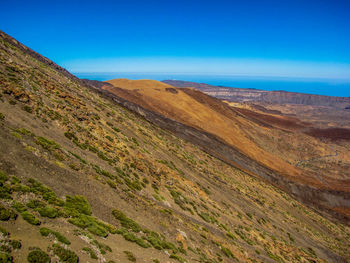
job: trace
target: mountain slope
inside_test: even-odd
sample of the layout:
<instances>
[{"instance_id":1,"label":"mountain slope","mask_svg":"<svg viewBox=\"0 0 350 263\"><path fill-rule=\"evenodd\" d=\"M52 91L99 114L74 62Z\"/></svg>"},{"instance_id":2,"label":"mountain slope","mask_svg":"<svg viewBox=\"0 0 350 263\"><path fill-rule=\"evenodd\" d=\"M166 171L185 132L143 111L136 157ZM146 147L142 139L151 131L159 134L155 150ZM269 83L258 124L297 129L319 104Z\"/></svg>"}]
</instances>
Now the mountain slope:
<instances>
[{"instance_id":1,"label":"mountain slope","mask_svg":"<svg viewBox=\"0 0 350 263\"><path fill-rule=\"evenodd\" d=\"M52 67L51 61L43 62L38 54L21 49L11 37L0 33L0 84L1 89L0 106L0 171L1 259L6 262L25 262L36 257L45 255L55 262L78 262L113 262L255 262L342 262L350 260L348 248L350 231L348 226L332 222L316 213L278 189L205 153L196 146L150 123L143 118L121 106L124 101L92 86L97 84L79 80Z\"/></svg>"},{"instance_id":2,"label":"mountain slope","mask_svg":"<svg viewBox=\"0 0 350 263\"><path fill-rule=\"evenodd\" d=\"M341 160L348 162L349 146L343 147L339 145L327 144L303 134L305 127L309 130L310 125L289 117L273 114L263 114L246 109L230 107L225 103L193 89L179 88L172 87L160 82L148 80L141 80L136 81L121 79L107 81L115 87L109 85L101 88L143 108L134 110L138 112L142 111L145 118L198 145L204 150L226 162L253 175L263 178L291 194L304 202L334 214L346 220L349 215L350 186L349 181L348 165L339 165L336 160L330 160L336 172L331 175L328 168L319 169L322 162L311 168L299 165L302 161L311 159L323 161L325 154L337 152L337 156L342 156ZM146 109L159 115L147 117ZM344 172L340 177L338 172ZM158 121L164 118L163 122Z\"/></svg>"}]
</instances>

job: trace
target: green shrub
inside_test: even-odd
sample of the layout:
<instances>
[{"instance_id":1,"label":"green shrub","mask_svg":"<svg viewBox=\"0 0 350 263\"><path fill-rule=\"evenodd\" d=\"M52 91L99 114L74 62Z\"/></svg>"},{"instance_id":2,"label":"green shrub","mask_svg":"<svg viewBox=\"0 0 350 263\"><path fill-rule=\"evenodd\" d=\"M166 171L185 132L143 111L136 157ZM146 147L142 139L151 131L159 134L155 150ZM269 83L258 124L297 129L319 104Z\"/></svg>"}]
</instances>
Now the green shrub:
<instances>
[{"instance_id":1,"label":"green shrub","mask_svg":"<svg viewBox=\"0 0 350 263\"><path fill-rule=\"evenodd\" d=\"M98 259L98 258L96 254L92 249L88 247L81 248L83 249L81 250L85 251L91 255L89 256L93 259Z\"/></svg>"},{"instance_id":2,"label":"green shrub","mask_svg":"<svg viewBox=\"0 0 350 263\"><path fill-rule=\"evenodd\" d=\"M17 218L17 214L11 209L10 208L6 208L0 204L0 220L5 221L7 221L11 219L15 219Z\"/></svg>"},{"instance_id":3,"label":"green shrub","mask_svg":"<svg viewBox=\"0 0 350 263\"><path fill-rule=\"evenodd\" d=\"M86 229L93 234L103 237L107 236L109 232L113 233L115 231L113 227L91 216L86 216L88 215L81 214L81 215L69 219L68 222L77 226L81 228Z\"/></svg>"},{"instance_id":4,"label":"green shrub","mask_svg":"<svg viewBox=\"0 0 350 263\"><path fill-rule=\"evenodd\" d=\"M268 256L275 261L280 263L284 263L284 261L281 257L277 255L272 253L270 250L265 247L265 250Z\"/></svg>"},{"instance_id":5,"label":"green shrub","mask_svg":"<svg viewBox=\"0 0 350 263\"><path fill-rule=\"evenodd\" d=\"M92 244L97 247L100 251L101 254L106 254L106 251L112 252L112 249L107 245L97 241L96 239L91 238L89 239L92 239L91 244Z\"/></svg>"},{"instance_id":6,"label":"green shrub","mask_svg":"<svg viewBox=\"0 0 350 263\"><path fill-rule=\"evenodd\" d=\"M59 214L59 210L53 207L49 206L44 206L46 207L39 208L38 211L39 212L41 216L50 218L54 218L58 217L60 213Z\"/></svg>"},{"instance_id":7,"label":"green shrub","mask_svg":"<svg viewBox=\"0 0 350 263\"><path fill-rule=\"evenodd\" d=\"M50 235L50 234L53 235L56 239L62 243L69 245L72 243L64 236L58 232L44 227L40 229L40 233L41 235L46 237Z\"/></svg>"},{"instance_id":8,"label":"green shrub","mask_svg":"<svg viewBox=\"0 0 350 263\"><path fill-rule=\"evenodd\" d=\"M12 196L11 195L13 190L11 188L8 184L4 184L0 183L0 198L3 199L12 199Z\"/></svg>"},{"instance_id":9,"label":"green shrub","mask_svg":"<svg viewBox=\"0 0 350 263\"><path fill-rule=\"evenodd\" d=\"M50 258L48 254L43 251L39 249L37 249L30 252L29 253L27 257L27 259L29 263L48 263L50 262Z\"/></svg>"},{"instance_id":10,"label":"green shrub","mask_svg":"<svg viewBox=\"0 0 350 263\"><path fill-rule=\"evenodd\" d=\"M26 105L23 107L23 110L29 113L33 113L33 110L30 106Z\"/></svg>"},{"instance_id":11,"label":"green shrub","mask_svg":"<svg viewBox=\"0 0 350 263\"><path fill-rule=\"evenodd\" d=\"M130 189L139 191L142 190L142 186L140 182L136 179L132 181L128 178L124 178L124 181L125 183Z\"/></svg>"},{"instance_id":12,"label":"green shrub","mask_svg":"<svg viewBox=\"0 0 350 263\"><path fill-rule=\"evenodd\" d=\"M42 146L43 148L47 150L52 151L56 149L60 149L60 145L59 145L55 142L52 140L48 139L44 137L39 136L37 137L36 138L35 143Z\"/></svg>"},{"instance_id":13,"label":"green shrub","mask_svg":"<svg viewBox=\"0 0 350 263\"><path fill-rule=\"evenodd\" d=\"M224 256L231 258L229 257L235 258L235 257L231 251L231 250L225 247L221 246L221 248L222 252L226 255Z\"/></svg>"},{"instance_id":14,"label":"green shrub","mask_svg":"<svg viewBox=\"0 0 350 263\"><path fill-rule=\"evenodd\" d=\"M74 133L68 132L66 132L64 133L65 137L66 137L71 140L78 140L78 139Z\"/></svg>"},{"instance_id":15,"label":"green shrub","mask_svg":"<svg viewBox=\"0 0 350 263\"><path fill-rule=\"evenodd\" d=\"M20 140L22 140L22 136L18 133L14 131L12 131L11 134L13 136Z\"/></svg>"},{"instance_id":16,"label":"green shrub","mask_svg":"<svg viewBox=\"0 0 350 263\"><path fill-rule=\"evenodd\" d=\"M15 130L17 131L17 132L22 134L23 135L27 135L34 136L34 133L24 128L20 128Z\"/></svg>"},{"instance_id":17,"label":"green shrub","mask_svg":"<svg viewBox=\"0 0 350 263\"><path fill-rule=\"evenodd\" d=\"M113 216L120 221L121 224L123 228L129 229L136 233L141 231L142 229L140 225L136 222L129 218L122 212L120 210L114 209L112 212Z\"/></svg>"},{"instance_id":18,"label":"green shrub","mask_svg":"<svg viewBox=\"0 0 350 263\"><path fill-rule=\"evenodd\" d=\"M14 176L13 175L10 179L10 183L13 184L17 184L21 183L21 181L18 177Z\"/></svg>"},{"instance_id":19,"label":"green shrub","mask_svg":"<svg viewBox=\"0 0 350 263\"><path fill-rule=\"evenodd\" d=\"M230 232L226 232L228 233L226 235L230 238L234 240L236 240L237 239L235 235Z\"/></svg>"},{"instance_id":20,"label":"green shrub","mask_svg":"<svg viewBox=\"0 0 350 263\"><path fill-rule=\"evenodd\" d=\"M250 245L254 245L254 242L252 240L245 236L245 235L241 230L237 229L235 229L235 233L239 236L246 242Z\"/></svg>"},{"instance_id":21,"label":"green shrub","mask_svg":"<svg viewBox=\"0 0 350 263\"><path fill-rule=\"evenodd\" d=\"M67 195L66 198L65 207L68 212L74 215L82 213L83 214L87 215L91 215L91 208L89 203L85 197L83 196L78 195L72 196Z\"/></svg>"},{"instance_id":22,"label":"green shrub","mask_svg":"<svg viewBox=\"0 0 350 263\"><path fill-rule=\"evenodd\" d=\"M5 115L4 114L0 112L0 121L4 120L5 119Z\"/></svg>"},{"instance_id":23,"label":"green shrub","mask_svg":"<svg viewBox=\"0 0 350 263\"><path fill-rule=\"evenodd\" d=\"M19 183L14 184L11 188L14 192L26 193L31 191L30 187L27 186Z\"/></svg>"},{"instance_id":24,"label":"green shrub","mask_svg":"<svg viewBox=\"0 0 350 263\"><path fill-rule=\"evenodd\" d=\"M20 249L22 246L21 242L17 240L10 240L10 242L9 242L13 249Z\"/></svg>"},{"instance_id":25,"label":"green shrub","mask_svg":"<svg viewBox=\"0 0 350 263\"><path fill-rule=\"evenodd\" d=\"M30 191L34 193L42 196L44 200L48 201L51 204L57 205L59 206L63 206L64 204L63 200L59 199L56 195L55 192L41 183L32 178L31 177L28 181L30 185Z\"/></svg>"},{"instance_id":26,"label":"green shrub","mask_svg":"<svg viewBox=\"0 0 350 263\"><path fill-rule=\"evenodd\" d=\"M40 225L41 223L39 219L37 218L31 213L27 211L25 211L21 213L22 218L29 223L33 225Z\"/></svg>"},{"instance_id":27,"label":"green shrub","mask_svg":"<svg viewBox=\"0 0 350 263\"><path fill-rule=\"evenodd\" d=\"M5 253L1 252L0 253L0 263L12 263L13 261L13 257Z\"/></svg>"},{"instance_id":28,"label":"green shrub","mask_svg":"<svg viewBox=\"0 0 350 263\"><path fill-rule=\"evenodd\" d=\"M112 137L108 135L106 137L109 141L113 142L114 141Z\"/></svg>"},{"instance_id":29,"label":"green shrub","mask_svg":"<svg viewBox=\"0 0 350 263\"><path fill-rule=\"evenodd\" d=\"M61 261L69 263L78 263L79 261L79 259L75 252L72 251L68 249L66 249L61 246L57 244L53 244L53 253L59 257Z\"/></svg>"},{"instance_id":30,"label":"green shrub","mask_svg":"<svg viewBox=\"0 0 350 263\"><path fill-rule=\"evenodd\" d=\"M122 228L118 230L118 233L123 235L124 239L131 242L134 242L140 246L144 248L146 248L150 247L150 243L149 245L144 239L138 237L132 233L128 232L128 230L124 228Z\"/></svg>"},{"instance_id":31,"label":"green shrub","mask_svg":"<svg viewBox=\"0 0 350 263\"><path fill-rule=\"evenodd\" d=\"M5 173L5 171L4 173L1 169L0 171L0 183L4 184L9 178Z\"/></svg>"},{"instance_id":32,"label":"green shrub","mask_svg":"<svg viewBox=\"0 0 350 263\"><path fill-rule=\"evenodd\" d=\"M30 208L35 209L41 208L45 206L45 203L42 201L37 199L33 199L29 201L29 202L25 205Z\"/></svg>"},{"instance_id":33,"label":"green shrub","mask_svg":"<svg viewBox=\"0 0 350 263\"><path fill-rule=\"evenodd\" d=\"M149 231L144 237L154 248L159 250L166 249L171 249L175 254L177 251L177 249L175 245L170 242L165 241L159 234L153 231Z\"/></svg>"},{"instance_id":34,"label":"green shrub","mask_svg":"<svg viewBox=\"0 0 350 263\"><path fill-rule=\"evenodd\" d=\"M185 261L182 257L176 254L172 254L168 257L174 259L180 262L184 263Z\"/></svg>"},{"instance_id":35,"label":"green shrub","mask_svg":"<svg viewBox=\"0 0 350 263\"><path fill-rule=\"evenodd\" d=\"M82 158L78 155L70 151L67 151L81 162L81 163L85 164L89 163L84 159Z\"/></svg>"},{"instance_id":36,"label":"green shrub","mask_svg":"<svg viewBox=\"0 0 350 263\"><path fill-rule=\"evenodd\" d=\"M132 252L128 251L123 251L126 255L127 259L132 262L136 262L136 258Z\"/></svg>"},{"instance_id":37,"label":"green shrub","mask_svg":"<svg viewBox=\"0 0 350 263\"><path fill-rule=\"evenodd\" d=\"M101 175L105 176L111 179L114 179L115 177L114 175L109 172L104 170L99 167L100 166L94 165L92 163L92 166L97 173Z\"/></svg>"},{"instance_id":38,"label":"green shrub","mask_svg":"<svg viewBox=\"0 0 350 263\"><path fill-rule=\"evenodd\" d=\"M10 234L6 229L0 226L0 233L4 236L9 236Z\"/></svg>"}]
</instances>

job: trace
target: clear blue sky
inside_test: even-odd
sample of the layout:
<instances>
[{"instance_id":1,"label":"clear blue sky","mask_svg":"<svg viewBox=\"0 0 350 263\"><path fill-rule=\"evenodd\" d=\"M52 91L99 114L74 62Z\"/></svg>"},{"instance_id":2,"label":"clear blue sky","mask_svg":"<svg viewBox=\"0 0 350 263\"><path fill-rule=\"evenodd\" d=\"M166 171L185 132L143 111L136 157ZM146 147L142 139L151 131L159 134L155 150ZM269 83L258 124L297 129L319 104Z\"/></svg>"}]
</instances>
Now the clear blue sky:
<instances>
[{"instance_id":1,"label":"clear blue sky","mask_svg":"<svg viewBox=\"0 0 350 263\"><path fill-rule=\"evenodd\" d=\"M227 1L220 0L210 1L177 0L143 1L124 0L120 1L50 1L31 1L1 0L0 29L11 35L28 46L74 72L165 72L229 74L339 78L350 78L350 1L330 0L323 0Z\"/></svg>"}]
</instances>

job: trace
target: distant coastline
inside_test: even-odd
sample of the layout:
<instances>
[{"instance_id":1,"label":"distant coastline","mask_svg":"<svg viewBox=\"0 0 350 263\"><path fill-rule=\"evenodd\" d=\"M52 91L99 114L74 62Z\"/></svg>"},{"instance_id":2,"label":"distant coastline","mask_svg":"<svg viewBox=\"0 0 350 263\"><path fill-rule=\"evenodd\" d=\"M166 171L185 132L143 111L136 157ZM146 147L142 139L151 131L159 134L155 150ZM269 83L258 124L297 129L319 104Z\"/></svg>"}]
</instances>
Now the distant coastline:
<instances>
[{"instance_id":1,"label":"distant coastline","mask_svg":"<svg viewBox=\"0 0 350 263\"><path fill-rule=\"evenodd\" d=\"M212 85L230 87L267 90L272 91L280 90L294 92L331 96L346 97L350 97L350 80L318 79L299 78L269 77L242 76L222 75L173 74L161 73L112 73L108 72L104 73L86 73L72 72L80 78L84 78L103 81L118 78L141 79L152 79L161 81L167 79L190 81L204 83Z\"/></svg>"}]
</instances>

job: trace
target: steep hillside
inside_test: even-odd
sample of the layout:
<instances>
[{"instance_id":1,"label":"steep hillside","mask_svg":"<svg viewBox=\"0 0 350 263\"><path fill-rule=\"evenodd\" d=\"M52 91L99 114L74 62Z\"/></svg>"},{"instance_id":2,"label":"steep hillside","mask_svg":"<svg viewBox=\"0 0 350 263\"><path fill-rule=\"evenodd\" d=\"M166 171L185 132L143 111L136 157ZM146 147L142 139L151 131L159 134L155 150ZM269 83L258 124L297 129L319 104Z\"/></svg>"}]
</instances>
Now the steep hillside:
<instances>
[{"instance_id":1,"label":"steep hillside","mask_svg":"<svg viewBox=\"0 0 350 263\"><path fill-rule=\"evenodd\" d=\"M193 144L177 137L140 117L142 108L138 115L124 108L129 102L92 87L101 84L80 80L57 68L50 61L42 59L40 55L28 49L22 49L19 43L2 32L0 38L0 171L0 243L0 258L2 262L99 262L305 262L350 262L350 230L348 226L330 221L308 208L280 190L207 154Z\"/></svg>"},{"instance_id":2,"label":"steep hillside","mask_svg":"<svg viewBox=\"0 0 350 263\"><path fill-rule=\"evenodd\" d=\"M350 208L349 161L349 144L342 145L322 142L303 133L307 131L312 131L310 124L301 122L297 119L277 114L269 114L242 108L232 107L221 101L193 89L171 87L163 83L151 80L137 80L115 79L107 82L115 86L104 86L103 89L143 108L128 107L139 113L152 122L198 145L207 152L230 164L251 174L262 178L286 191L304 202L337 215L348 220ZM156 112L158 116L153 116L146 111ZM326 158L328 164L324 166Z\"/></svg>"}]
</instances>

